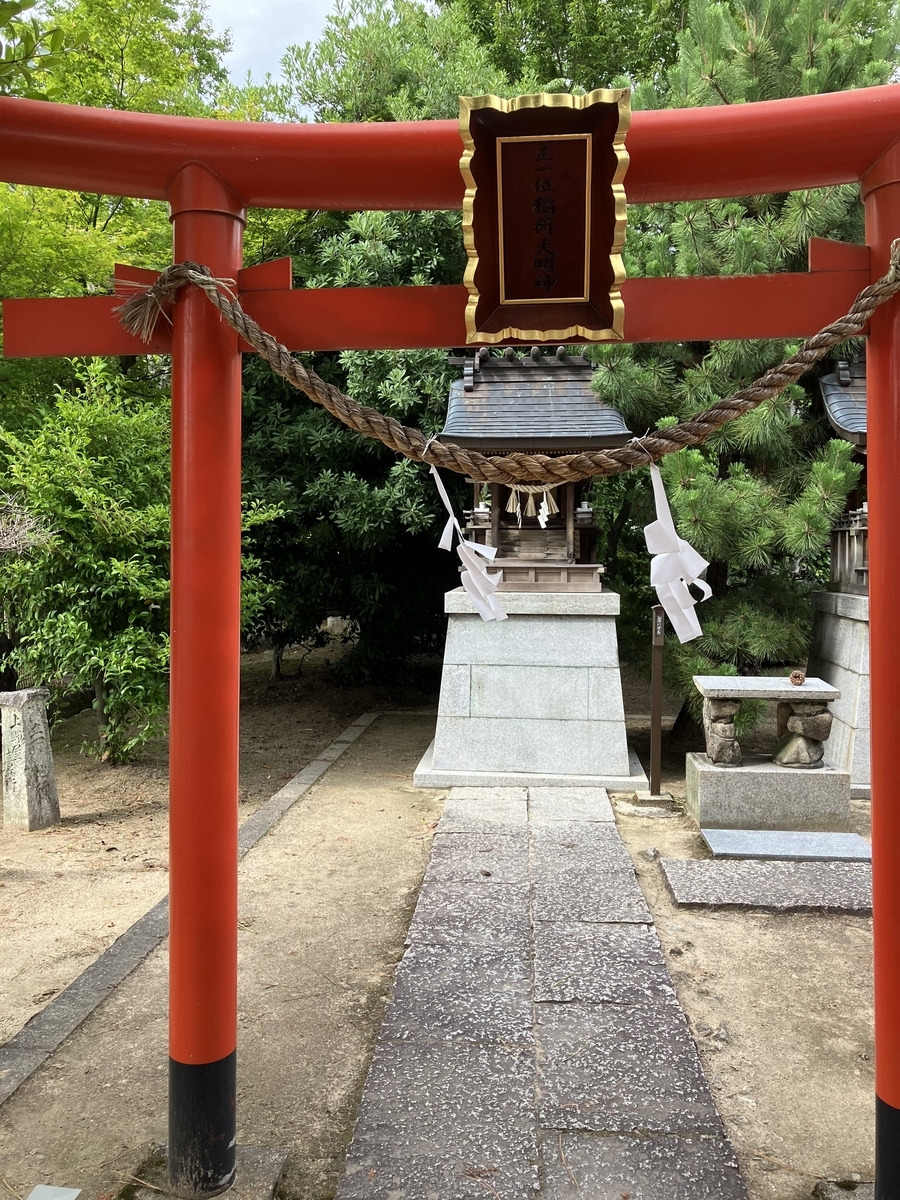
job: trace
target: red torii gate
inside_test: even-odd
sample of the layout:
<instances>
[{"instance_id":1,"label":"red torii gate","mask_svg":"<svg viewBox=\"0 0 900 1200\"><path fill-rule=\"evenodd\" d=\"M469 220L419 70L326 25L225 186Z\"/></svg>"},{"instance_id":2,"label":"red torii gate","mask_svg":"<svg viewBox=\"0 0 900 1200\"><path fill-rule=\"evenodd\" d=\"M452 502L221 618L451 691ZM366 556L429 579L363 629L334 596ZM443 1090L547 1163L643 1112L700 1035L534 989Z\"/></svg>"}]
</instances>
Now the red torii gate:
<instances>
[{"instance_id":1,"label":"red torii gate","mask_svg":"<svg viewBox=\"0 0 900 1200\"><path fill-rule=\"evenodd\" d=\"M5 301L6 356L173 354L170 975L170 1176L175 1189L186 1196L215 1195L233 1181L236 1018L236 921L240 500L240 343L202 295L189 288L174 306L172 331L159 329L148 346L127 334L114 316L117 297ZM237 279L243 306L255 319L293 350L459 346L465 343L464 286L290 291L289 260L241 271L242 232L246 207L349 209L447 209L462 207L461 144L456 121L347 125L248 124L88 109L0 98L0 179L9 182L170 201L176 261L204 262L217 276ZM900 234L900 87L890 86L797 99L703 109L635 113L626 143L632 160L625 183L632 203L736 196L860 182L865 203L868 248L813 240L808 274L719 278L631 279L622 285L629 342L806 336L846 311L859 289L885 271L891 240ZM900 306L895 297L873 316L868 342L871 698L876 1027L877 1200L900 1197L900 808L891 795L895 782L893 710L900 681L900 641L892 627L895 599L894 533L900 523ZM121 280L151 280L155 273L119 268Z\"/></svg>"}]
</instances>

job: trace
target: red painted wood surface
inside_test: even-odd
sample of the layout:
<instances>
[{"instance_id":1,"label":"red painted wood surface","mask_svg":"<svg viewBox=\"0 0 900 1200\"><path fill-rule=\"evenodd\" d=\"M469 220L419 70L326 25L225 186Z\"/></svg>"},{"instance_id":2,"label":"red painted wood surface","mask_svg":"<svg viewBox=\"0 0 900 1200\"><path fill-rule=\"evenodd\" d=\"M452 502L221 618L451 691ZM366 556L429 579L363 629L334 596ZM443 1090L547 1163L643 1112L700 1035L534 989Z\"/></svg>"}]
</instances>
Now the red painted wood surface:
<instances>
[{"instance_id":1,"label":"red painted wood surface","mask_svg":"<svg viewBox=\"0 0 900 1200\"><path fill-rule=\"evenodd\" d=\"M165 199L170 182L185 161L202 160L247 206L340 209L448 209L461 207L463 188L458 166L462 146L455 121L342 124L299 124L249 123L119 112L4 98L0 100L0 177L11 182ZM626 143L632 160L624 185L631 202L663 201L781 191L858 181L900 132L900 87L887 86L761 103L635 113Z\"/></svg>"},{"instance_id":2,"label":"red painted wood surface","mask_svg":"<svg viewBox=\"0 0 900 1200\"><path fill-rule=\"evenodd\" d=\"M625 340L637 342L808 336L846 312L859 290L869 282L868 271L853 270L761 276L629 279L622 286L626 309ZM464 312L466 292L462 285L422 287L249 291L240 295L245 310L266 330L294 351L388 348L404 349L465 346ZM122 301L117 297L94 297L83 299L43 299L3 301L6 357L163 353L171 351L171 329L161 323L148 347L124 331L113 311Z\"/></svg>"}]
</instances>

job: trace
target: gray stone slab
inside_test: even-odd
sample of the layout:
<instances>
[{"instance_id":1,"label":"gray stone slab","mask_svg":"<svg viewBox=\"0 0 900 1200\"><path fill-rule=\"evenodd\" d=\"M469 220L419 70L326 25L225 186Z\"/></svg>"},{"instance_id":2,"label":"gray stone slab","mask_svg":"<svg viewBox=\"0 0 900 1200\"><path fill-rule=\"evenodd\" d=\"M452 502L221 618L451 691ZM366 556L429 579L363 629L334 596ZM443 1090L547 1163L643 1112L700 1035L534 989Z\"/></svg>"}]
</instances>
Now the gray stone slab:
<instances>
[{"instance_id":1,"label":"gray stone slab","mask_svg":"<svg viewBox=\"0 0 900 1200\"><path fill-rule=\"evenodd\" d=\"M380 1036L384 1039L416 1039L420 1042L458 1040L507 1045L529 1045L533 1042L531 966L526 949L505 950L494 947L454 947L414 944L407 949L395 976L392 999L387 1008Z\"/></svg>"},{"instance_id":2,"label":"gray stone slab","mask_svg":"<svg viewBox=\"0 0 900 1200\"><path fill-rule=\"evenodd\" d=\"M589 670L583 667L567 667L519 665L501 665L473 663L471 667L471 706L468 715L477 718L521 718L573 721L589 719ZM441 716L451 714L441 707ZM618 678L618 672L610 670L611 674Z\"/></svg>"},{"instance_id":3,"label":"gray stone slab","mask_svg":"<svg viewBox=\"0 0 900 1200\"><path fill-rule=\"evenodd\" d=\"M520 716L503 718L490 716L464 717L439 716L433 762L436 769L500 772L516 771L540 773L624 776L630 770L624 721L589 721L586 712L583 719L556 719Z\"/></svg>"},{"instance_id":4,"label":"gray stone slab","mask_svg":"<svg viewBox=\"0 0 900 1200\"><path fill-rule=\"evenodd\" d=\"M449 834L453 833L480 834L491 836L507 834L525 836L527 828L527 801L489 802L473 799L458 798L451 795L445 802L438 828L439 833Z\"/></svg>"},{"instance_id":5,"label":"gray stone slab","mask_svg":"<svg viewBox=\"0 0 900 1200\"><path fill-rule=\"evenodd\" d=\"M539 1068L538 1115L542 1128L618 1133L722 1134L722 1125L703 1074L696 1049L680 1006L676 1002L629 1005L594 1005L578 1002L536 1006L536 1033Z\"/></svg>"},{"instance_id":6,"label":"gray stone slab","mask_svg":"<svg viewBox=\"0 0 900 1200\"><path fill-rule=\"evenodd\" d=\"M446 665L485 664L506 666L587 668L594 667L619 667L615 620L612 616L552 615L512 615L504 622L485 622L479 617L452 614L449 618L444 658Z\"/></svg>"},{"instance_id":7,"label":"gray stone slab","mask_svg":"<svg viewBox=\"0 0 900 1200\"><path fill-rule=\"evenodd\" d=\"M446 716L468 717L470 713L471 691L471 669L469 664L455 665L447 664L443 667L439 700L439 712Z\"/></svg>"},{"instance_id":8,"label":"gray stone slab","mask_svg":"<svg viewBox=\"0 0 900 1200\"><path fill-rule=\"evenodd\" d=\"M822 1180L817 1184L812 1193L812 1200L875 1200L874 1183L869 1182L860 1183L851 1189L833 1181Z\"/></svg>"},{"instance_id":9,"label":"gray stone slab","mask_svg":"<svg viewBox=\"0 0 900 1200\"><path fill-rule=\"evenodd\" d=\"M532 914L535 922L635 922L651 924L652 918L636 879L630 858L614 825L579 822L548 822L531 827L532 856Z\"/></svg>"},{"instance_id":10,"label":"gray stone slab","mask_svg":"<svg viewBox=\"0 0 900 1200\"><path fill-rule=\"evenodd\" d=\"M0 1047L0 1105L49 1057L49 1051L40 1049L16 1048L6 1044Z\"/></svg>"},{"instance_id":11,"label":"gray stone slab","mask_svg":"<svg viewBox=\"0 0 900 1200\"><path fill-rule=\"evenodd\" d=\"M638 1200L748 1200L733 1149L723 1137L609 1137L586 1133L566 1133L561 1135L544 1134L544 1186L541 1191L542 1200L618 1200L625 1196Z\"/></svg>"},{"instance_id":12,"label":"gray stone slab","mask_svg":"<svg viewBox=\"0 0 900 1200\"><path fill-rule=\"evenodd\" d=\"M561 922L537 922L534 929L534 998L536 1002L566 1002L579 1000L594 1003L606 1002L620 1004L648 1003L653 1001L670 1002L675 994L655 930L643 924L623 924L573 923Z\"/></svg>"},{"instance_id":13,"label":"gray stone slab","mask_svg":"<svg viewBox=\"0 0 900 1200\"><path fill-rule=\"evenodd\" d=\"M525 787L481 786L455 786L450 789L449 800L472 801L484 804L523 803L527 801L528 793Z\"/></svg>"},{"instance_id":14,"label":"gray stone slab","mask_svg":"<svg viewBox=\"0 0 900 1200\"><path fill-rule=\"evenodd\" d=\"M426 886L436 883L453 882L482 882L528 884L529 878L528 861L528 842L525 834L511 836L505 833L497 836L462 833L444 833L439 831L434 837L429 864L425 876Z\"/></svg>"},{"instance_id":15,"label":"gray stone slab","mask_svg":"<svg viewBox=\"0 0 900 1200\"><path fill-rule=\"evenodd\" d=\"M748 829L847 830L849 821L850 773L837 771L827 766L811 770L782 767L765 758L747 756L741 767L723 767L712 764L705 754L691 753L686 756L686 808L702 828Z\"/></svg>"},{"instance_id":16,"label":"gray stone slab","mask_svg":"<svg viewBox=\"0 0 900 1200\"><path fill-rule=\"evenodd\" d=\"M649 786L648 779L636 753L629 749L629 774L625 775L572 773L550 773L543 771L472 770L455 766L448 768L434 768L434 743L432 741L415 770L413 780L416 788L495 787L587 787L605 788L611 791L632 791Z\"/></svg>"},{"instance_id":17,"label":"gray stone slab","mask_svg":"<svg viewBox=\"0 0 900 1200\"><path fill-rule=\"evenodd\" d=\"M81 1193L82 1189L76 1189L50 1185L37 1185L31 1191L25 1200L75 1200Z\"/></svg>"},{"instance_id":18,"label":"gray stone slab","mask_svg":"<svg viewBox=\"0 0 900 1200\"><path fill-rule=\"evenodd\" d=\"M531 824L542 824L548 822L565 822L580 821L613 823L614 816L606 789L589 787L570 788L562 787L533 787L528 790L528 813Z\"/></svg>"},{"instance_id":19,"label":"gray stone slab","mask_svg":"<svg viewBox=\"0 0 900 1200\"><path fill-rule=\"evenodd\" d=\"M715 858L724 859L732 858L749 859L858 861L871 862L871 845L858 835L851 833L805 832L791 831L700 829L704 839Z\"/></svg>"},{"instance_id":20,"label":"gray stone slab","mask_svg":"<svg viewBox=\"0 0 900 1200\"><path fill-rule=\"evenodd\" d=\"M583 593L571 592L500 592L498 597L508 615L548 615L617 616L620 610L620 595L614 592L604 590L600 592ZM444 594L444 613L477 615L476 611L464 589L458 588Z\"/></svg>"},{"instance_id":21,"label":"gray stone slab","mask_svg":"<svg viewBox=\"0 0 900 1200\"><path fill-rule=\"evenodd\" d=\"M697 676L692 677L698 691L706 698L720 698L782 700L798 702L819 701L833 701L840 697L840 690L819 678L807 678L803 684L798 686L791 684L788 678L740 676Z\"/></svg>"},{"instance_id":22,"label":"gray stone slab","mask_svg":"<svg viewBox=\"0 0 900 1200\"><path fill-rule=\"evenodd\" d=\"M492 883L489 879L483 883L444 883L432 885L422 890L408 933L408 944L418 944L501 947L508 949L518 949L529 945L528 887L523 885Z\"/></svg>"},{"instance_id":23,"label":"gray stone slab","mask_svg":"<svg viewBox=\"0 0 900 1200\"><path fill-rule=\"evenodd\" d=\"M437 1049L416 1041L380 1043L366 1085L343 1176L336 1191L338 1200L482 1200L491 1194L510 1200L528 1197L537 1190L537 1148L532 1105L534 1082L533 1054L527 1050L444 1043Z\"/></svg>"},{"instance_id":24,"label":"gray stone slab","mask_svg":"<svg viewBox=\"0 0 900 1200\"><path fill-rule=\"evenodd\" d=\"M816 911L821 910L867 914L872 912L871 865L862 863L828 862L727 861L702 861L662 859L660 864L676 904L695 907L761 908L777 911Z\"/></svg>"}]
</instances>

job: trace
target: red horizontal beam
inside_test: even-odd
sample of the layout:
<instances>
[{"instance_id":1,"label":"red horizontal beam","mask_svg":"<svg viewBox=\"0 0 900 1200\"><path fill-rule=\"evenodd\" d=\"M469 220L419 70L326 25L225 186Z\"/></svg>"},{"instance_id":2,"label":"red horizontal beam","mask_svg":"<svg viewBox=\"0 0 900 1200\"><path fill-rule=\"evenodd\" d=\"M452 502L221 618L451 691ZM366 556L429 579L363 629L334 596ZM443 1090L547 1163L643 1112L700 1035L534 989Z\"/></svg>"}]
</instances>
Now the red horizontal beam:
<instances>
[{"instance_id":1,"label":"red horizontal beam","mask_svg":"<svg viewBox=\"0 0 900 1200\"><path fill-rule=\"evenodd\" d=\"M703 341L721 339L797 337L809 335L846 312L858 292L869 282L869 272L860 269L762 276L627 279L622 285L627 342ZM243 293L242 306L258 323L292 350L403 349L464 346L466 335L464 320L466 290L462 285L423 287L274 290ZM79 299L4 300L3 304L5 357L158 354L171 353L169 326L159 326L149 347L124 331L113 310L122 301L114 296Z\"/></svg>"},{"instance_id":2,"label":"red horizontal beam","mask_svg":"<svg viewBox=\"0 0 900 1200\"><path fill-rule=\"evenodd\" d=\"M16 183L163 199L176 172L188 161L203 161L247 206L307 209L450 209L461 207L463 187L458 165L462 146L455 121L285 124L236 122L95 109L0 97L0 179ZM775 192L858 181L900 133L900 85L885 86L759 103L635 113L626 143L632 161L624 183L630 202L651 202Z\"/></svg>"}]
</instances>

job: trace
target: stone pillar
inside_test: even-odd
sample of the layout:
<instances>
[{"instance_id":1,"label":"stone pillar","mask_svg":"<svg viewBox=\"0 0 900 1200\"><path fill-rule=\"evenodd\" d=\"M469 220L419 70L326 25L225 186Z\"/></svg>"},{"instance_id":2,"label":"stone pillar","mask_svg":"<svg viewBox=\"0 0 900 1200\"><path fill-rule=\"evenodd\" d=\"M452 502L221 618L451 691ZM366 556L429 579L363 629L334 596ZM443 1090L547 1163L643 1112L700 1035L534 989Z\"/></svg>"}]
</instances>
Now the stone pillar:
<instances>
[{"instance_id":1,"label":"stone pillar","mask_svg":"<svg viewBox=\"0 0 900 1200\"><path fill-rule=\"evenodd\" d=\"M0 692L0 716L2 722L3 792L3 824L6 829L34 831L59 822L60 816L46 708L49 690L37 688L10 692Z\"/></svg>"}]
</instances>

